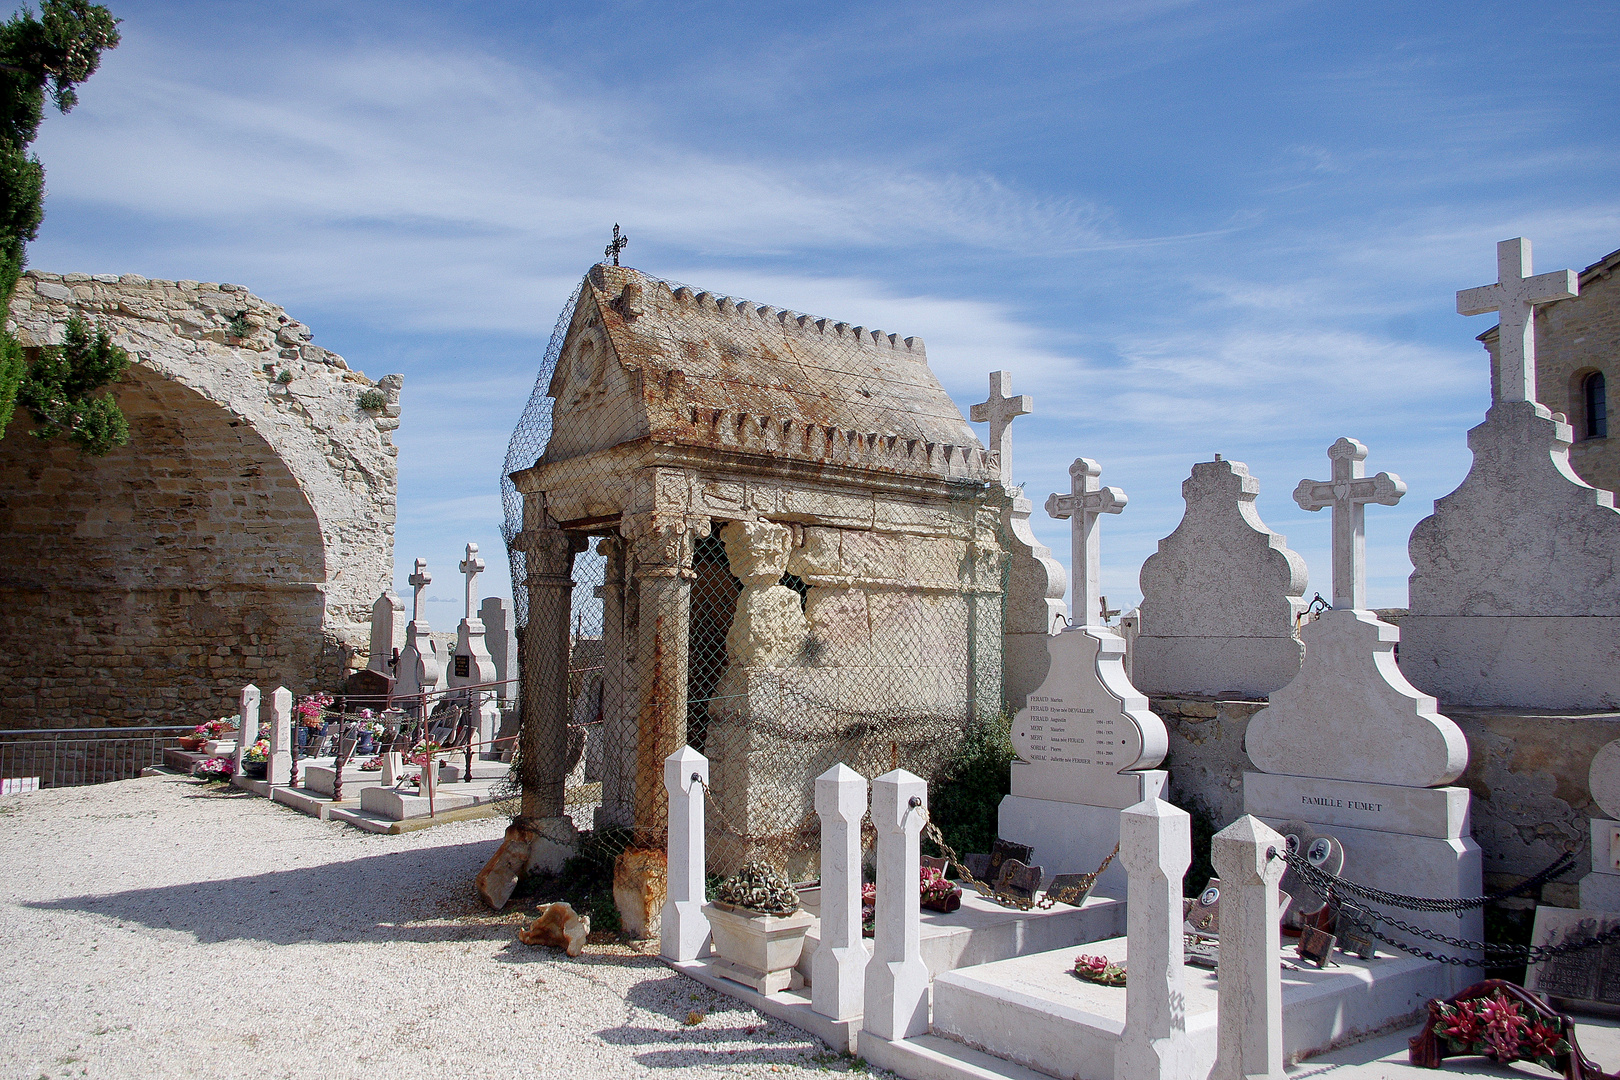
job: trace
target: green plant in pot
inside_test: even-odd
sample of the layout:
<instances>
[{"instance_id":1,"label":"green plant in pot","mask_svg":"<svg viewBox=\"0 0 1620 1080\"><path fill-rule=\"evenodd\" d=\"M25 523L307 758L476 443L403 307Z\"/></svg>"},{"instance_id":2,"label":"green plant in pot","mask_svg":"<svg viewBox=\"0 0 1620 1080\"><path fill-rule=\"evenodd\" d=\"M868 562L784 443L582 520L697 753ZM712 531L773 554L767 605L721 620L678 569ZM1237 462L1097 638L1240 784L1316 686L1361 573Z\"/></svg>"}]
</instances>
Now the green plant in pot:
<instances>
[{"instance_id":1,"label":"green plant in pot","mask_svg":"<svg viewBox=\"0 0 1620 1080\"><path fill-rule=\"evenodd\" d=\"M766 994L803 986L802 979L794 969L802 954L806 932L815 920L809 912L801 910L798 894L786 876L768 863L757 861L748 863L718 887L714 900L703 908L711 927L711 939L718 957L713 966L716 973Z\"/></svg>"}]
</instances>

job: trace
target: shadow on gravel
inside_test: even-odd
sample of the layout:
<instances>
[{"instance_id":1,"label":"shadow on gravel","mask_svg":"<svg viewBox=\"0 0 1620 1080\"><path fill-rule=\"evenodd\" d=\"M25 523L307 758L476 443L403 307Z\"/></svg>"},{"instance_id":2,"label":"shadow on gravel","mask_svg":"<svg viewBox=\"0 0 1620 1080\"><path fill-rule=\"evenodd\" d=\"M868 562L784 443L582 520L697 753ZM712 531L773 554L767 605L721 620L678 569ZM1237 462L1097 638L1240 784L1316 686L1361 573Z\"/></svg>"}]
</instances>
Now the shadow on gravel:
<instances>
[{"instance_id":1,"label":"shadow on gravel","mask_svg":"<svg viewBox=\"0 0 1620 1080\"><path fill-rule=\"evenodd\" d=\"M705 1021L696 1026L668 1029L629 1024L597 1031L597 1036L610 1045L649 1048L633 1055L639 1063L652 1068L706 1066L746 1063L804 1065L806 1053L825 1049L816 1038L785 1023L759 1018L722 1027ZM625 996L628 1004L682 1024L694 1010L704 1014L721 1009L740 1009L751 1014L745 1005L672 972L665 979L649 978L631 986ZM744 1046L725 1048L726 1043L748 1043Z\"/></svg>"},{"instance_id":2,"label":"shadow on gravel","mask_svg":"<svg viewBox=\"0 0 1620 1080\"><path fill-rule=\"evenodd\" d=\"M484 908L473 892L472 882L492 845L472 845L404 851L228 879L22 903L24 907L45 911L77 912L156 928L189 931L201 944L245 940L270 943L488 940L514 937L522 912L493 913Z\"/></svg>"}]
</instances>

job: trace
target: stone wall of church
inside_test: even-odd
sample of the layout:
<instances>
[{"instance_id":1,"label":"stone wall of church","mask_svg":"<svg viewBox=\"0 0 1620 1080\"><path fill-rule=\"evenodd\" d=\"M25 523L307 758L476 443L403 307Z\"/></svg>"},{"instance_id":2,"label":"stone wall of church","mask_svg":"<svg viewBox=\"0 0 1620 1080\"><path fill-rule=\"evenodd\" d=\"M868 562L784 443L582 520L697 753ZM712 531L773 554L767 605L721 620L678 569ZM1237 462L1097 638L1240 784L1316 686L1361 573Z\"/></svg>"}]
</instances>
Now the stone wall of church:
<instances>
[{"instance_id":1,"label":"stone wall of church","mask_svg":"<svg viewBox=\"0 0 1620 1080\"><path fill-rule=\"evenodd\" d=\"M134 361L114 393L131 424L130 443L101 458L85 458L64 441L37 441L22 410L0 444L0 543L8 553L0 578L0 727L74 727L172 722L193 723L228 713L245 682L303 693L333 685L368 646L370 603L390 583L397 474L391 431L398 426L399 376L373 382L312 342L309 329L238 286L112 276L28 274L10 312L15 331L27 347L56 343L70 314L105 323ZM382 391L381 408L361 408L360 392Z\"/></svg>"},{"instance_id":2,"label":"stone wall of church","mask_svg":"<svg viewBox=\"0 0 1620 1080\"><path fill-rule=\"evenodd\" d=\"M1582 272L1579 296L1536 308L1537 398L1553 412L1563 412L1574 430L1569 462L1579 476L1592 486L1620 493L1620 418L1615 407L1620 404L1620 286L1613 274L1620 265L1619 252ZM1609 421L1609 437L1589 437L1584 387L1587 377L1597 371L1605 376ZM1494 331L1481 338L1491 356L1494 376L1497 339Z\"/></svg>"},{"instance_id":3,"label":"stone wall of church","mask_svg":"<svg viewBox=\"0 0 1620 1080\"><path fill-rule=\"evenodd\" d=\"M1576 852L1576 870L1542 889L1544 903L1578 908L1578 882L1591 868L1589 818L1604 814L1591 800L1587 775L1597 750L1620 735L1620 713L1553 715L1441 707L1468 738L1470 765L1457 783L1472 790L1471 832L1482 851L1486 890L1507 887L1546 867L1567 849ZM1266 702L1184 698L1153 698L1150 707L1166 721L1170 748L1163 767L1170 772L1170 800L1189 811L1206 813L1213 828L1222 828L1243 814L1243 772L1254 770L1243 750L1248 723Z\"/></svg>"}]
</instances>

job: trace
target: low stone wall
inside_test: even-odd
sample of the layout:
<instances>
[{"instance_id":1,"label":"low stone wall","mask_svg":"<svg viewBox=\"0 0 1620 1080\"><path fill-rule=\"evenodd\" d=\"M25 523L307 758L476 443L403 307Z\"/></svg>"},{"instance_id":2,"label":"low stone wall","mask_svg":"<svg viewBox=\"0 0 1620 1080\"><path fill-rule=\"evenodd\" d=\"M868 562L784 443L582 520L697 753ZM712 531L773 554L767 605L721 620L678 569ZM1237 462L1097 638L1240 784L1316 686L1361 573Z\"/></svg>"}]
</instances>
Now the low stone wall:
<instances>
[{"instance_id":1,"label":"low stone wall","mask_svg":"<svg viewBox=\"0 0 1620 1080\"><path fill-rule=\"evenodd\" d=\"M1567 849L1577 852L1577 870L1542 890L1544 903L1578 907L1578 880L1591 868L1589 817L1602 814L1589 798L1588 773L1593 756L1606 743L1620 737L1620 712L1562 714L1441 708L1460 727L1469 743L1470 765L1458 782L1473 792L1472 835L1482 849L1486 890L1505 888L1542 869ZM1170 800L1190 811L1207 813L1218 830L1243 813L1242 775L1253 768L1242 750L1248 723L1266 702L1181 697L1151 699L1151 708L1166 722L1170 748L1163 767L1170 772Z\"/></svg>"}]
</instances>

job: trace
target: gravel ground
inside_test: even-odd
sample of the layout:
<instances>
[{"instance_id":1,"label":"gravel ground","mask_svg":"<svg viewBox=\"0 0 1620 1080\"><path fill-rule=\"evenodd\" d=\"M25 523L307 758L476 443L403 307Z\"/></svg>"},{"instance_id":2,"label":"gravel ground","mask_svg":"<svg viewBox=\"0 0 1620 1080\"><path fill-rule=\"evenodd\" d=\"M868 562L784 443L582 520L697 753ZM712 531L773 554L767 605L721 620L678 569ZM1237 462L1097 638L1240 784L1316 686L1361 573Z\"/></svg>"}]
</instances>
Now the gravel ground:
<instances>
[{"instance_id":1,"label":"gravel ground","mask_svg":"<svg viewBox=\"0 0 1620 1080\"><path fill-rule=\"evenodd\" d=\"M505 819L454 823L398 836L373 835L313 819L253 796L180 777L152 778L0 798L0 934L5 960L0 986L0 1074L22 1080L65 1077L263 1077L378 1078L683 1076L705 1074L787 1077L847 1071L851 1064L796 1028L769 1019L665 969L655 958L620 945L592 945L579 959L518 943L515 934L534 909L491 914L475 899L472 878L498 845Z\"/></svg>"}]
</instances>

